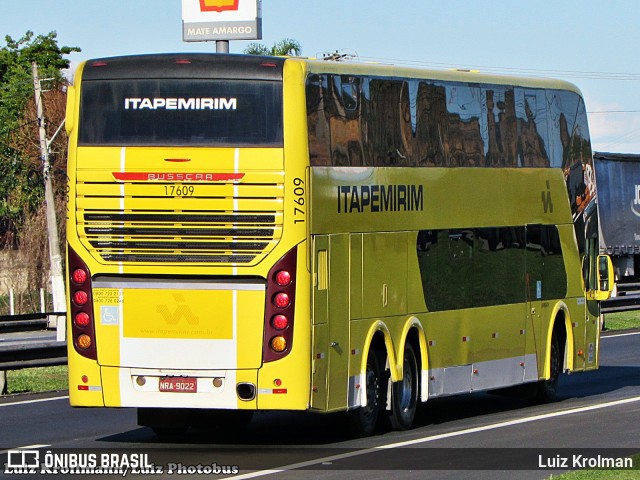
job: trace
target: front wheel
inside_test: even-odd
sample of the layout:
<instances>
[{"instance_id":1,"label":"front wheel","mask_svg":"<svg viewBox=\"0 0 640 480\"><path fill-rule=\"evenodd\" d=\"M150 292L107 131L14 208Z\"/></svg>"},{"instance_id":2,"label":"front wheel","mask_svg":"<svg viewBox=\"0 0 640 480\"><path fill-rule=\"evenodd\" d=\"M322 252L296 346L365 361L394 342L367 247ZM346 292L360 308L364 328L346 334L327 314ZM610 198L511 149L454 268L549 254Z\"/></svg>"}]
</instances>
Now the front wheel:
<instances>
[{"instance_id":1,"label":"front wheel","mask_svg":"<svg viewBox=\"0 0 640 480\"><path fill-rule=\"evenodd\" d=\"M548 403L554 401L557 397L557 391L559 378L562 371L562 362L560 346L555 331L552 335L551 348L549 360L550 362L550 378L538 382L538 388L536 396L536 401L543 403Z\"/></svg>"},{"instance_id":2,"label":"front wheel","mask_svg":"<svg viewBox=\"0 0 640 480\"><path fill-rule=\"evenodd\" d=\"M392 384L392 406L390 419L393 429L398 430L406 430L411 428L416 412L418 400L419 386L418 365L414 349L411 344L407 344L404 350L403 367L403 379Z\"/></svg>"}]
</instances>

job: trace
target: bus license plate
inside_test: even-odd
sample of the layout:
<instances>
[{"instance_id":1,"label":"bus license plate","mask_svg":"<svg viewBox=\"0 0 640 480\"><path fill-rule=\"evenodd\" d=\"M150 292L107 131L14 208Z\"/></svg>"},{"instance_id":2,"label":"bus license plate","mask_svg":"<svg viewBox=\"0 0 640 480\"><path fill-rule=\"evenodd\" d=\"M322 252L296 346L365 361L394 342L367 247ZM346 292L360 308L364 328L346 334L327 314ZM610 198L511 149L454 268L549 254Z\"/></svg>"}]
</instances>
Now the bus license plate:
<instances>
[{"instance_id":1,"label":"bus license plate","mask_svg":"<svg viewBox=\"0 0 640 480\"><path fill-rule=\"evenodd\" d=\"M193 393L197 392L197 379L189 377L161 377L159 383L159 392L172 392L189 393Z\"/></svg>"}]
</instances>

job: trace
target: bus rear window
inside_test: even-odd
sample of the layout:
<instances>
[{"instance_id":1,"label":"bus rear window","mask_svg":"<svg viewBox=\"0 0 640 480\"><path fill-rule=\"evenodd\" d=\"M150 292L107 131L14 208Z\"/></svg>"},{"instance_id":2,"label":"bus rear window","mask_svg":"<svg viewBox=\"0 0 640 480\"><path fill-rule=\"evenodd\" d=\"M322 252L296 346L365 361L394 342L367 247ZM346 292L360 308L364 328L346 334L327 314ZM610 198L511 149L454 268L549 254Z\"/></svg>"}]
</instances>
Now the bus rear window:
<instances>
[{"instance_id":1,"label":"bus rear window","mask_svg":"<svg viewBox=\"0 0 640 480\"><path fill-rule=\"evenodd\" d=\"M182 79L167 79L157 80L132 80L85 81L82 86L79 137L79 145L149 146L282 146L282 83L273 81L249 81Z\"/></svg>"}]
</instances>

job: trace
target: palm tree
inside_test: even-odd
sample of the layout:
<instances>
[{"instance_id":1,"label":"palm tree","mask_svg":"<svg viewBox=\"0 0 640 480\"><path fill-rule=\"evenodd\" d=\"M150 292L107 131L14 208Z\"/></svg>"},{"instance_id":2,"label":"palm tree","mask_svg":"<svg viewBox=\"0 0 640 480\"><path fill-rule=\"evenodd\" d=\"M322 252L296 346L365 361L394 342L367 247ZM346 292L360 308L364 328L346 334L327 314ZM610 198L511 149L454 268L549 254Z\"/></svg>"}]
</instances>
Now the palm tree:
<instances>
[{"instance_id":1,"label":"palm tree","mask_svg":"<svg viewBox=\"0 0 640 480\"><path fill-rule=\"evenodd\" d=\"M277 42L270 48L269 48L262 44L255 42L250 43L244 50L244 54L256 55L279 56L299 56L301 53L301 46L299 42L292 39L286 38Z\"/></svg>"}]
</instances>

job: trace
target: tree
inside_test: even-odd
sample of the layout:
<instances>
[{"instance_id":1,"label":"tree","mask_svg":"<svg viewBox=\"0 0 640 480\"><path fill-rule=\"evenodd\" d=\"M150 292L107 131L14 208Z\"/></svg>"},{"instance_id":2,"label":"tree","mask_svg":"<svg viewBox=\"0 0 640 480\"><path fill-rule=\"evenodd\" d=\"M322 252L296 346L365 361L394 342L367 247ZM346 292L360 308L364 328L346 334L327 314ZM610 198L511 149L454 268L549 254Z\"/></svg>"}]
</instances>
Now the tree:
<instances>
[{"instance_id":1,"label":"tree","mask_svg":"<svg viewBox=\"0 0 640 480\"><path fill-rule=\"evenodd\" d=\"M244 54L256 55L279 56L300 56L302 49L300 43L292 39L286 38L277 42L270 48L269 48L262 44L255 42L250 43L244 50Z\"/></svg>"},{"instance_id":2,"label":"tree","mask_svg":"<svg viewBox=\"0 0 640 480\"><path fill-rule=\"evenodd\" d=\"M33 97L32 75L31 65L33 61L38 64L41 78L51 78L59 82L63 79L62 70L69 67L69 61L62 56L81 51L76 47L59 47L57 43L57 33L53 32L35 37L33 32L29 31L17 41L7 35L5 39L7 45L0 49L0 133L5 133L16 126L24 112L25 107L29 99Z\"/></svg>"},{"instance_id":3,"label":"tree","mask_svg":"<svg viewBox=\"0 0 640 480\"><path fill-rule=\"evenodd\" d=\"M5 37L6 45L0 48L0 246L8 244L16 247L21 226L27 217L39 210L43 196L42 166L40 160L32 76L32 61L38 64L41 78L51 79L47 84L43 103L48 120L47 127L55 130L64 119L65 88L66 84L62 71L69 67L69 61L64 56L81 50L76 47L58 46L56 32L35 36L33 32L29 31L17 41L9 36ZM59 192L64 188L66 173L61 161L66 155L66 138L60 136L52 146L54 170L62 179L57 183ZM54 131L49 131L48 136L53 135Z\"/></svg>"}]
</instances>

